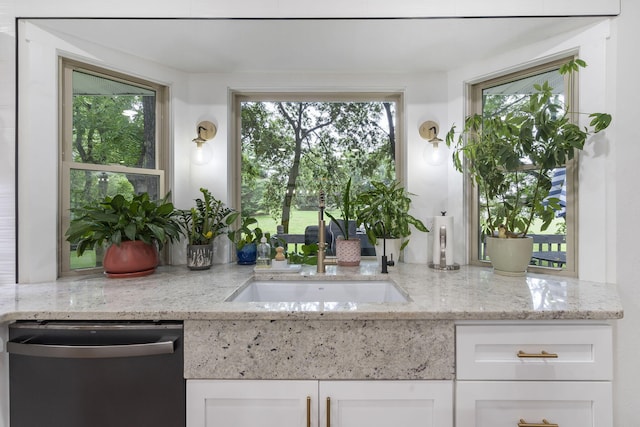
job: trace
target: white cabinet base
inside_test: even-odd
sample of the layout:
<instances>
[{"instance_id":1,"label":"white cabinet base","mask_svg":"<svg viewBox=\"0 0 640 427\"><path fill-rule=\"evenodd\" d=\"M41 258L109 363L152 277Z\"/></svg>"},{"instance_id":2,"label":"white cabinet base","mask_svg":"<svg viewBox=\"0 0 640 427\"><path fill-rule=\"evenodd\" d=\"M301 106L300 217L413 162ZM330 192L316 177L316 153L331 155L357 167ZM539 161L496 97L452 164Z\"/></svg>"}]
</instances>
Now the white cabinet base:
<instances>
[{"instance_id":1,"label":"white cabinet base","mask_svg":"<svg viewBox=\"0 0 640 427\"><path fill-rule=\"evenodd\" d=\"M321 426L342 427L453 427L453 381L298 381L276 380L187 380L187 427L317 427Z\"/></svg>"},{"instance_id":2,"label":"white cabinet base","mask_svg":"<svg viewBox=\"0 0 640 427\"><path fill-rule=\"evenodd\" d=\"M187 427L301 427L306 426L307 406L307 396L313 402L317 402L317 381L257 381L229 380L187 380Z\"/></svg>"},{"instance_id":3,"label":"white cabinet base","mask_svg":"<svg viewBox=\"0 0 640 427\"><path fill-rule=\"evenodd\" d=\"M345 427L388 427L392 426L413 427L453 427L453 381L322 381L320 385L320 404L326 406L327 399L331 399L329 407L320 410L320 426ZM327 413L329 413L331 422L327 424Z\"/></svg>"},{"instance_id":4,"label":"white cabinet base","mask_svg":"<svg viewBox=\"0 0 640 427\"><path fill-rule=\"evenodd\" d=\"M612 415L611 382L540 382L518 381L462 381L457 383L456 396L456 427L517 427L520 420L532 424L541 424L544 420L562 427L605 427L611 425Z\"/></svg>"}]
</instances>

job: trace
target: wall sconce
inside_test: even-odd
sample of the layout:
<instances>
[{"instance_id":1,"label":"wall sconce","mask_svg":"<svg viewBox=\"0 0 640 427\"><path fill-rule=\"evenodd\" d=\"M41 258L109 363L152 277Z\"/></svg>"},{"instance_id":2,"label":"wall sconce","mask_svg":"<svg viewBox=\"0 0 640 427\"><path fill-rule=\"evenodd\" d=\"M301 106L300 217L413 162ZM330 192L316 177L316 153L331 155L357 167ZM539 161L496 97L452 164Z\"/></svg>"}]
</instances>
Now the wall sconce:
<instances>
[{"instance_id":1,"label":"wall sconce","mask_svg":"<svg viewBox=\"0 0 640 427\"><path fill-rule=\"evenodd\" d=\"M433 166L439 166L445 163L447 156L447 149L442 139L438 138L439 126L435 121L424 121L419 128L419 133L422 138L428 140L423 152L423 157L427 163Z\"/></svg>"},{"instance_id":2,"label":"wall sconce","mask_svg":"<svg viewBox=\"0 0 640 427\"><path fill-rule=\"evenodd\" d=\"M205 165L213 158L213 148L210 144L206 144L206 141L210 140L215 137L217 130L216 126L211 121L203 121L197 124L197 137L192 140L195 144L191 150L191 162L197 165Z\"/></svg>"}]
</instances>

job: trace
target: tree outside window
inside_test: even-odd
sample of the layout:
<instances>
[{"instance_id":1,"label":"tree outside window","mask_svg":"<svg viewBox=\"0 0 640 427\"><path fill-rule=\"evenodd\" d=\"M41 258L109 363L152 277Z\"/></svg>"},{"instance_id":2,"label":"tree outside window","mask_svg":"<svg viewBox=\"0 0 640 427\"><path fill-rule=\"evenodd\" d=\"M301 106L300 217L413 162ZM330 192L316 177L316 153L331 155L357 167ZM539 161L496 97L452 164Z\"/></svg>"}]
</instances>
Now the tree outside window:
<instances>
[{"instance_id":1,"label":"tree outside window","mask_svg":"<svg viewBox=\"0 0 640 427\"><path fill-rule=\"evenodd\" d=\"M306 225L317 224L318 194L321 189L327 194L328 210L335 208L337 199L349 177L355 192L364 189L373 180L391 181L396 179L396 103L385 101L347 101L343 102L311 101L249 101L241 102L241 209L244 215L256 216L264 227L275 230L275 224L282 226L284 232L302 234Z\"/></svg>"}]
</instances>

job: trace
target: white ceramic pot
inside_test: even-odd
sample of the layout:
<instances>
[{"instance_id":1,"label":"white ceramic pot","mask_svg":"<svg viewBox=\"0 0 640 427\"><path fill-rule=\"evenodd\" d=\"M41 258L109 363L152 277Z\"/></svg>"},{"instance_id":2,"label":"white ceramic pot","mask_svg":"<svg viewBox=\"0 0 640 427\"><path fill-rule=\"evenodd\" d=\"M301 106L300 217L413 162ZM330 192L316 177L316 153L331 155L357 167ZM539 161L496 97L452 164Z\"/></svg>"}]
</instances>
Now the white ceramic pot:
<instances>
[{"instance_id":1,"label":"white ceramic pot","mask_svg":"<svg viewBox=\"0 0 640 427\"><path fill-rule=\"evenodd\" d=\"M493 267L496 274L512 276L522 276L526 273L527 268L530 263L533 251L533 238L529 237L521 238L508 238L486 237L487 252Z\"/></svg>"}]
</instances>

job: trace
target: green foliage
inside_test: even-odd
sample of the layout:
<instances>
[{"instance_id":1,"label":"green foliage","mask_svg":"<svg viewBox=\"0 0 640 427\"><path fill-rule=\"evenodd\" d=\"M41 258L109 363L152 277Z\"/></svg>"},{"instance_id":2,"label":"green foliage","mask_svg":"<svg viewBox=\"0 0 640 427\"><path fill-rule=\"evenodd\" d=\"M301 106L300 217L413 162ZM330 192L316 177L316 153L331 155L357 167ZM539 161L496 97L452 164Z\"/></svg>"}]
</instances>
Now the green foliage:
<instances>
[{"instance_id":1,"label":"green foliage","mask_svg":"<svg viewBox=\"0 0 640 427\"><path fill-rule=\"evenodd\" d=\"M355 214L358 207L356 202L358 198L351 194L351 179L350 177L342 193L342 202L338 206L341 216L342 221L335 218L330 212L326 211L327 216L333 220L339 228L346 240L349 240L349 221L355 219Z\"/></svg>"},{"instance_id":2,"label":"green foliage","mask_svg":"<svg viewBox=\"0 0 640 427\"><path fill-rule=\"evenodd\" d=\"M144 133L144 125L143 114L137 114L131 118L123 115L123 111L139 109L142 104L141 96L96 96L80 95L73 98L74 152L74 160L78 162L98 164L121 164L127 166L138 166L142 153Z\"/></svg>"},{"instance_id":3,"label":"green foliage","mask_svg":"<svg viewBox=\"0 0 640 427\"><path fill-rule=\"evenodd\" d=\"M313 244L301 245L301 253L292 253L288 254L290 264L296 264L317 265L317 260L318 244L313 242Z\"/></svg>"},{"instance_id":4,"label":"green foliage","mask_svg":"<svg viewBox=\"0 0 640 427\"><path fill-rule=\"evenodd\" d=\"M242 104L242 212L253 215L268 213L288 230L292 208L317 209L318 193L321 189L330 195L339 193L341 184L352 176L354 189L358 189L371 180L395 177L394 158L395 136L393 119L389 120L388 129L380 123L385 121L387 109L393 114L393 104L381 102L247 102ZM334 200L328 200L328 204L333 204Z\"/></svg>"},{"instance_id":5,"label":"green foliage","mask_svg":"<svg viewBox=\"0 0 640 427\"><path fill-rule=\"evenodd\" d=\"M204 197L195 199L195 206L188 210L180 211L179 215L181 227L188 238L189 245L197 245L208 244L227 230L227 226L235 220L237 213L227 207L213 196L208 189L199 188Z\"/></svg>"},{"instance_id":6,"label":"green foliage","mask_svg":"<svg viewBox=\"0 0 640 427\"><path fill-rule=\"evenodd\" d=\"M570 110L562 104L552 92L552 88L547 81L540 85L533 85L536 91L525 99L518 100L517 107L501 110L493 116L473 115L467 118L462 132L456 137L454 124L447 134L446 144L454 147L453 158L454 167L460 172L467 171L474 185L478 186L481 208L485 211L486 219L483 232L492 236L501 224L507 227L507 235L520 236L526 235L533 220L537 218L542 220L542 231L550 225L559 206L557 199L546 199L551 186L550 176L553 169L564 166L567 161L572 160L578 150L582 150L588 137L607 128L611 122L611 115L603 113L591 114L590 130L572 123ZM582 60L573 60L560 67L561 74L574 72L587 65Z\"/></svg>"},{"instance_id":7,"label":"green foliage","mask_svg":"<svg viewBox=\"0 0 640 427\"><path fill-rule=\"evenodd\" d=\"M74 162L86 164L111 165L156 169L155 124L155 95L73 95L72 140L72 158ZM70 178L71 192L71 208L92 204L107 195L139 193L146 190L153 198L159 197L159 180L157 176L146 176L135 174L109 173L109 182L107 192L97 187L91 177L92 171L84 170L73 171ZM74 71L74 79L82 73ZM110 79L98 77L106 81Z\"/></svg>"},{"instance_id":8,"label":"green foliage","mask_svg":"<svg viewBox=\"0 0 640 427\"><path fill-rule=\"evenodd\" d=\"M409 214L412 194L407 192L398 181L394 181L389 184L379 181L373 181L370 189L358 195L356 203L358 207L356 215L358 223L364 223L368 238L374 245L377 238L383 237L388 238L405 238L411 235L410 225L423 232L428 232L427 227L418 219ZM409 239L403 241L402 249L408 244Z\"/></svg>"},{"instance_id":9,"label":"green foliage","mask_svg":"<svg viewBox=\"0 0 640 427\"><path fill-rule=\"evenodd\" d=\"M163 199L159 201L151 201L147 193L133 196L130 200L119 194L113 197L107 197L97 204L71 209L74 219L70 221L70 226L65 234L66 240L73 244L77 244L77 255L81 257L85 250L92 249L105 243L118 245L123 241L140 240L149 244L157 243L160 250L166 242L179 241L181 234L181 228L172 203L168 201L169 194Z\"/></svg>"},{"instance_id":10,"label":"green foliage","mask_svg":"<svg viewBox=\"0 0 640 427\"><path fill-rule=\"evenodd\" d=\"M230 229L227 234L228 238L233 242L238 250L241 250L246 244L255 243L259 243L263 235L268 238L270 233L264 234L261 228L257 226L257 221L255 218L248 216L243 216L239 227L235 229ZM230 225L233 221L229 221Z\"/></svg>"}]
</instances>

